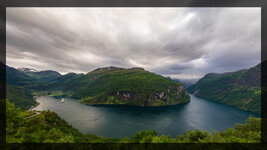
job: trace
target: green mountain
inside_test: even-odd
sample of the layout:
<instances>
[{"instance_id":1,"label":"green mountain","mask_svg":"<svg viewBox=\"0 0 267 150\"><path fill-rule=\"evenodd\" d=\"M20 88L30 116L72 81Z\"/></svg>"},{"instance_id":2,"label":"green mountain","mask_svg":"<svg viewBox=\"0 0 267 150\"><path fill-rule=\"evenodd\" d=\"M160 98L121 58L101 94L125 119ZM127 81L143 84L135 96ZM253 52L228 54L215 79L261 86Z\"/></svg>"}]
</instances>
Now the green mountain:
<instances>
[{"instance_id":1,"label":"green mountain","mask_svg":"<svg viewBox=\"0 0 267 150\"><path fill-rule=\"evenodd\" d=\"M182 84L178 82L175 82L159 75L146 71L141 68L133 68L127 69L112 67L100 68L86 74L79 74L71 73L64 75L62 75L54 71L44 71L38 72L28 69L18 70L12 67L6 66L7 87L7 98L17 106L23 109L27 109L36 104L32 94L42 94L63 95L79 99L79 102L87 104L125 104L132 105L153 106L172 105L190 102L190 98L186 90Z\"/></svg>"},{"instance_id":2,"label":"green mountain","mask_svg":"<svg viewBox=\"0 0 267 150\"><path fill-rule=\"evenodd\" d=\"M66 82L64 81L70 80L77 77L83 76L83 74L69 73L68 74L62 75L61 76L54 79L53 81L62 82Z\"/></svg>"},{"instance_id":3,"label":"green mountain","mask_svg":"<svg viewBox=\"0 0 267 150\"><path fill-rule=\"evenodd\" d=\"M12 85L19 86L23 86L27 85L32 84L32 80L31 77L30 77L24 73L14 68L8 66L1 63L2 66L3 64L6 68L6 83Z\"/></svg>"},{"instance_id":4,"label":"green mountain","mask_svg":"<svg viewBox=\"0 0 267 150\"><path fill-rule=\"evenodd\" d=\"M61 78L61 80L57 80L52 83L47 85L48 90L57 91L61 91L68 96L80 99L80 102L87 104L117 104L140 105L144 106L147 105L151 106L166 105L170 105L184 103L189 102L190 98L186 90L181 83L174 82L159 75L146 71L141 68L134 68L126 69L114 67L108 67L106 68L100 68L88 73L85 75L74 75L73 77Z\"/></svg>"},{"instance_id":5,"label":"green mountain","mask_svg":"<svg viewBox=\"0 0 267 150\"><path fill-rule=\"evenodd\" d=\"M1 66L4 66L6 69L6 99L7 97L10 101L10 102L14 103L16 107L20 107L23 110L29 109L32 106L36 105L38 103L33 99L33 95L31 93L29 88L26 87L33 84L34 84L32 78L22 72L17 70L17 69L10 67L2 63L1 62Z\"/></svg>"},{"instance_id":6,"label":"green mountain","mask_svg":"<svg viewBox=\"0 0 267 150\"><path fill-rule=\"evenodd\" d=\"M55 71L49 70L41 71L37 72L29 71L31 69L25 68L22 70L18 70L20 71L24 73L24 74L28 76L33 80L41 82L43 81L44 82L51 81L58 78L62 76L61 74Z\"/></svg>"},{"instance_id":7,"label":"green mountain","mask_svg":"<svg viewBox=\"0 0 267 150\"><path fill-rule=\"evenodd\" d=\"M259 114L261 113L261 64L256 65L256 66L249 69L245 69L234 72L223 73L223 74L210 73L206 75L202 78L195 84L189 87L187 90L197 96L203 98L223 103L234 106L241 109L253 112Z\"/></svg>"},{"instance_id":8,"label":"green mountain","mask_svg":"<svg viewBox=\"0 0 267 150\"><path fill-rule=\"evenodd\" d=\"M19 107L24 110L28 109L32 106L36 105L37 103L33 98L32 91L34 86L35 87L42 87L43 84L47 84L47 82L54 80L57 78L61 77L62 75L55 71L48 70L46 71L42 71L38 72L33 69L26 68L22 68L16 69L8 66L2 63L1 62L1 66L4 66L6 69L6 96L10 101L10 102L14 103L16 107Z\"/></svg>"},{"instance_id":9,"label":"green mountain","mask_svg":"<svg viewBox=\"0 0 267 150\"><path fill-rule=\"evenodd\" d=\"M33 95L31 94L30 90L23 88L24 87L15 86L7 84L6 87L6 96L10 101L10 102L15 104L16 107L20 107L22 110L26 110L30 108L33 106L37 105L37 102L33 99Z\"/></svg>"},{"instance_id":10,"label":"green mountain","mask_svg":"<svg viewBox=\"0 0 267 150\"><path fill-rule=\"evenodd\" d=\"M31 69L25 68L21 69L22 68L17 69L5 65L6 69L6 83L11 85L20 86L31 86L35 84L39 84L42 82L48 82L56 79L62 76L61 74L55 71L50 70L35 72L29 70L33 70ZM3 63L2 65L4 65Z\"/></svg>"}]
</instances>

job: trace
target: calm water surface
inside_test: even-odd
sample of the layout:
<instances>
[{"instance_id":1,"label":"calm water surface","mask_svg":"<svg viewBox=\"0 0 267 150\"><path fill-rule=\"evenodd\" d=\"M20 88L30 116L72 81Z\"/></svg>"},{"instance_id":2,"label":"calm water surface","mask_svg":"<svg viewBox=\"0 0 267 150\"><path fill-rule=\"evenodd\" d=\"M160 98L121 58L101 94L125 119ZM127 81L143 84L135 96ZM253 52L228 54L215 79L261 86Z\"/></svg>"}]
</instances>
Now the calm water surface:
<instances>
[{"instance_id":1,"label":"calm water surface","mask_svg":"<svg viewBox=\"0 0 267 150\"><path fill-rule=\"evenodd\" d=\"M251 115L252 116L259 117L259 115L245 111L223 104L206 100L190 95L191 99L191 103L172 106L150 107L118 105L104 105L90 106L79 103L70 98L65 98L65 102L61 104L60 99L49 97L41 97L36 100L41 104L34 108L36 110L46 110L48 109L55 112L75 128L81 132L87 134L93 134L101 136L119 138L126 137L124 136L130 137L140 130L153 130L157 131L158 135L164 134L167 135L171 135L175 138L178 134L182 134L190 130L198 129L211 131L212 130L224 130L233 127L235 123L244 123L247 118Z\"/></svg>"}]
</instances>

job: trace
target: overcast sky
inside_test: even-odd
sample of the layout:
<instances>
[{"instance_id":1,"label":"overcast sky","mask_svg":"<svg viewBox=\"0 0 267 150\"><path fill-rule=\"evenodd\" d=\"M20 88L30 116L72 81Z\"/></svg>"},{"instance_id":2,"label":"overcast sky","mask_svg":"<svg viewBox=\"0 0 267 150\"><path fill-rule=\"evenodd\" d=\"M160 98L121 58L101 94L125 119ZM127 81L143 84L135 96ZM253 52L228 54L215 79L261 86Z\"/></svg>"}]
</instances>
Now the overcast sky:
<instances>
[{"instance_id":1,"label":"overcast sky","mask_svg":"<svg viewBox=\"0 0 267 150\"><path fill-rule=\"evenodd\" d=\"M233 71L240 69L252 67L260 62L261 52L261 12L260 8L7 8L7 65L17 68L22 67L33 68L39 70L55 70L63 74L71 72L82 73L88 72L100 67L105 67L112 66L129 68L132 67L142 67L149 71L174 78L186 79L203 77L206 73L214 72L217 73Z\"/></svg>"}]
</instances>

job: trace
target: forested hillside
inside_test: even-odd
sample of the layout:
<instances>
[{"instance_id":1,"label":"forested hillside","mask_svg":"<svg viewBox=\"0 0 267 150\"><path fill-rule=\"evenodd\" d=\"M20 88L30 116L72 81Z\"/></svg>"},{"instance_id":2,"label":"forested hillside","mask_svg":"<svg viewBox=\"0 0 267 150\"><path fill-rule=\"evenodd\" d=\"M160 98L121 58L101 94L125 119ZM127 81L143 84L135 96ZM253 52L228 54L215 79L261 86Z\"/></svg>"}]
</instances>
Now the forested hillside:
<instances>
[{"instance_id":1,"label":"forested hillside","mask_svg":"<svg viewBox=\"0 0 267 150\"><path fill-rule=\"evenodd\" d=\"M210 73L206 75L195 84L189 87L188 90L191 93L199 97L220 102L237 107L241 109L253 112L259 114L261 113L261 64L256 65L256 66L249 69L245 69L234 72L223 73L223 74Z\"/></svg>"}]
</instances>

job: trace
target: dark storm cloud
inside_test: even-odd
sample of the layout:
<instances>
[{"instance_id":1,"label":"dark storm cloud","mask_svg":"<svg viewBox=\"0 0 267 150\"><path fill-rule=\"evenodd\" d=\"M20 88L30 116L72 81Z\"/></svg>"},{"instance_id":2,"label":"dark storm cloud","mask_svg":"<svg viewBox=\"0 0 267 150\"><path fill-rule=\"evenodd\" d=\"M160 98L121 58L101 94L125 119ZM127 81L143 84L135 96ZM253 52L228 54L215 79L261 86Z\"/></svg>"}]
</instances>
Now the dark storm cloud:
<instances>
[{"instance_id":1,"label":"dark storm cloud","mask_svg":"<svg viewBox=\"0 0 267 150\"><path fill-rule=\"evenodd\" d=\"M260 62L261 29L260 22L260 8L145 8L7 8L7 64L14 67L29 67L41 70L48 69L56 70L62 73L75 72L87 72L99 67L113 66L124 67L142 67L150 71L166 76L170 76L176 78L198 78L209 72L223 72L246 68L255 65Z\"/></svg>"}]
</instances>

